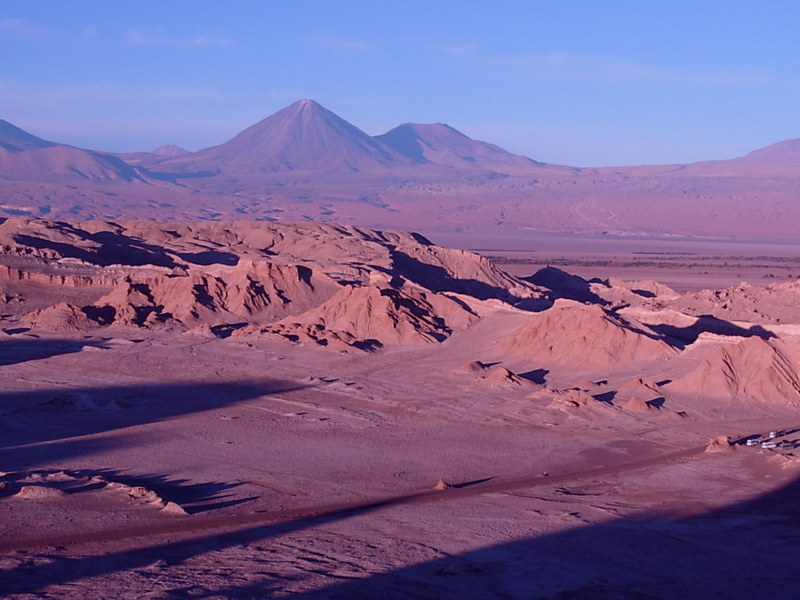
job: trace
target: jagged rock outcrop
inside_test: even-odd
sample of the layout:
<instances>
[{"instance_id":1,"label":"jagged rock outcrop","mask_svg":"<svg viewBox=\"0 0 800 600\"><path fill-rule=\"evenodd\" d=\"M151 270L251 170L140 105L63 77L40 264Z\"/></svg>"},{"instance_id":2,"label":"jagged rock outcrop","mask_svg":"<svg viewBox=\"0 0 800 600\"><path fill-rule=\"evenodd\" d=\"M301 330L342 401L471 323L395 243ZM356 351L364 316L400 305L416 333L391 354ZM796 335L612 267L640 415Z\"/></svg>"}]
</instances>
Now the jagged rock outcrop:
<instances>
[{"instance_id":1,"label":"jagged rock outcrop","mask_svg":"<svg viewBox=\"0 0 800 600\"><path fill-rule=\"evenodd\" d=\"M466 328L483 314L522 300L540 297L537 287L501 272L486 258L464 251L438 247L419 234L310 223L229 222L157 223L147 221L63 223L43 219L13 218L0 223L0 278L10 282L37 282L52 288L54 300L80 306L88 321L63 318L63 326L157 326L165 324L186 327L249 323L257 327L274 322L273 333L351 347L393 345L445 339L454 330ZM90 288L79 294L89 302L78 302L63 290L67 286ZM36 313L27 320L42 325L48 321ZM300 313L305 316L293 324L281 320ZM486 302L498 303L489 309Z\"/></svg>"},{"instance_id":2,"label":"jagged rock outcrop","mask_svg":"<svg viewBox=\"0 0 800 600\"><path fill-rule=\"evenodd\" d=\"M445 294L435 293L410 286L404 286L399 289L386 286L344 286L338 293L319 306L305 313L284 319L261 330L298 342L309 342L340 349L372 350L387 346L440 342L444 340L455 330L467 327L479 318L465 304Z\"/></svg>"},{"instance_id":3,"label":"jagged rock outcrop","mask_svg":"<svg viewBox=\"0 0 800 600\"><path fill-rule=\"evenodd\" d=\"M23 317L23 322L33 328L43 329L53 331L64 331L85 330L97 326L97 322L89 318L86 312L80 308L65 302L62 302L55 305L29 313Z\"/></svg>"},{"instance_id":4,"label":"jagged rock outcrop","mask_svg":"<svg viewBox=\"0 0 800 600\"><path fill-rule=\"evenodd\" d=\"M168 321L186 324L214 321L266 321L301 312L322 302L336 293L340 286L327 276L300 265L285 266L264 262L242 261L235 267L216 270L216 274L204 273L193 273L182 276L160 276L139 281L128 277L93 305L101 320L126 325L141 325Z\"/></svg>"}]
</instances>

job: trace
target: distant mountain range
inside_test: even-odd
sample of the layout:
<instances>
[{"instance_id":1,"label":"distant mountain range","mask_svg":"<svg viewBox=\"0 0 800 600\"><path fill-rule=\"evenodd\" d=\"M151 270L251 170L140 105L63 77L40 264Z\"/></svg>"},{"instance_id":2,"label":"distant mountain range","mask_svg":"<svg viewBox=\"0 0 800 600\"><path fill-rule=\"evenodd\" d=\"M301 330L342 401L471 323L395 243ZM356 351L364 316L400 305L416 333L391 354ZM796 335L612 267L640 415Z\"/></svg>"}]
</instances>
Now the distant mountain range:
<instances>
[{"instance_id":1,"label":"distant mountain range","mask_svg":"<svg viewBox=\"0 0 800 600\"><path fill-rule=\"evenodd\" d=\"M0 119L0 215L47 215L51 218L90 219L140 218L164 220L230 219L313 220L387 228L411 228L427 232L524 236L529 231L583 234L800 239L796 225L800 220L800 140L786 140L736 159L677 165L582 168L541 163L469 137L445 124L403 124L381 135L372 137L312 100L301 100L262 120L222 144L191 153L176 146L163 146L151 152L119 154L81 149L39 138Z\"/></svg>"},{"instance_id":2,"label":"distant mountain range","mask_svg":"<svg viewBox=\"0 0 800 600\"><path fill-rule=\"evenodd\" d=\"M370 136L312 100L301 100L246 129L225 143L193 153L170 156L159 153L120 156L141 167L171 173L178 178L199 173L235 175L240 178L287 172L310 175L313 180L350 178L357 174L361 176L384 176L402 172L404 177L412 176L424 167L424 174L445 174L455 170L476 171L524 172L541 164L524 157L512 154L496 146L473 140L445 124L404 124L382 135Z\"/></svg>"},{"instance_id":3,"label":"distant mountain range","mask_svg":"<svg viewBox=\"0 0 800 600\"><path fill-rule=\"evenodd\" d=\"M139 177L134 168L112 154L89 151L58 143L47 141L32 135L4 120L0 120L0 182L5 179L15 181L30 181L34 182L47 181L61 182L75 180L130 181Z\"/></svg>"}]
</instances>

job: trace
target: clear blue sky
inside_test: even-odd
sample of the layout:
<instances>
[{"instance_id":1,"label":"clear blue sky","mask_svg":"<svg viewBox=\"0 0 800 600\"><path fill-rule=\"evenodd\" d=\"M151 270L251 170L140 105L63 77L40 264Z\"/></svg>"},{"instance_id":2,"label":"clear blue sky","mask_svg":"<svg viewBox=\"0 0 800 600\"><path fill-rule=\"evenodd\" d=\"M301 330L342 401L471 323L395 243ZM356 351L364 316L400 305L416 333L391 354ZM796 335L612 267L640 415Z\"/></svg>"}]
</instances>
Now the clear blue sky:
<instances>
[{"instance_id":1,"label":"clear blue sky","mask_svg":"<svg viewBox=\"0 0 800 600\"><path fill-rule=\"evenodd\" d=\"M446 122L467 134L542 161L583 166L667 163L733 157L783 139L800 137L800 2L787 0L632 0L467 1L405 0L186 1L0 0L0 117L42 137L87 148L116 151L148 150L171 142L193 150L223 142L241 130L300 98L312 98L374 136L404 122Z\"/></svg>"}]
</instances>

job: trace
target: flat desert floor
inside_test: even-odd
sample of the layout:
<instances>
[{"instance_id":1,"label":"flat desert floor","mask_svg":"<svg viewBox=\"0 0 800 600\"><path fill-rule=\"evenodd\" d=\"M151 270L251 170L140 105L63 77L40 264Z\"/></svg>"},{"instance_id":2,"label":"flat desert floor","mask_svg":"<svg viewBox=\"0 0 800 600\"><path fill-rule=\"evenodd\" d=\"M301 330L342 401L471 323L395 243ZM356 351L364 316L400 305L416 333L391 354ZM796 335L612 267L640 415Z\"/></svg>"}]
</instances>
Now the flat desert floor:
<instances>
[{"instance_id":1,"label":"flat desert floor","mask_svg":"<svg viewBox=\"0 0 800 600\"><path fill-rule=\"evenodd\" d=\"M464 598L603 599L799 597L797 559L800 548L800 457L800 412L795 404L749 402L674 394L649 403L620 402L630 381L668 383L722 346L721 336L704 336L681 355L634 367L624 359L599 366L590 345L574 350L587 358L567 368L540 368L536 362L496 347L495 341L528 319L522 311L502 308L437 344L403 345L366 353L340 352L263 335L212 335L208 329L107 327L80 331L47 331L7 324L0 336L0 596L13 599ZM777 429L784 448L747 447L745 438L762 439ZM677 268L688 289L707 287L705 275ZM502 377L483 376L498 365L508 370ZM610 276L630 274L623 265Z\"/></svg>"},{"instance_id":2,"label":"flat desert floor","mask_svg":"<svg viewBox=\"0 0 800 600\"><path fill-rule=\"evenodd\" d=\"M602 279L613 278L628 280L655 280L680 292L704 289L723 289L744 282L759 285L766 285L800 278L800 244L783 241L769 243L762 241L741 242L676 239L608 238L601 236L572 236L540 234L524 238L514 237L503 239L492 236L470 239L450 235L432 236L439 243L468 249L490 258L502 269L518 277L528 276L539 268L549 265L560 268L586 279L598 278Z\"/></svg>"}]
</instances>

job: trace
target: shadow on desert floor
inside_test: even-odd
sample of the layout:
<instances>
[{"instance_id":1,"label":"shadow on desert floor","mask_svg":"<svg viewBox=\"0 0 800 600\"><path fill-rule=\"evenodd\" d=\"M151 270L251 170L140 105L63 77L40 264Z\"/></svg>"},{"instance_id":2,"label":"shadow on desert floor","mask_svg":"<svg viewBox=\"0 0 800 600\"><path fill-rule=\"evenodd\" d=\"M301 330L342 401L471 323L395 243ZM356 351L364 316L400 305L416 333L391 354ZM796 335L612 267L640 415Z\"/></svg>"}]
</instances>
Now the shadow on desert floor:
<instances>
[{"instance_id":1,"label":"shadow on desert floor","mask_svg":"<svg viewBox=\"0 0 800 600\"><path fill-rule=\"evenodd\" d=\"M188 479L153 473L135 473L128 470L112 469L86 469L68 470L40 469L6 474L0 478L5 487L0 492L0 498L13 495L19 491L19 487L30 477L46 480L50 475L60 479L67 476L80 484L61 488L66 495L80 494L102 489L110 482L134 488L141 488L153 492L166 502L177 503L186 514L197 514L244 504L256 499L255 497L243 498L233 498L229 491L243 485L243 480L231 483L219 482L194 482Z\"/></svg>"},{"instance_id":2,"label":"shadow on desert floor","mask_svg":"<svg viewBox=\"0 0 800 600\"><path fill-rule=\"evenodd\" d=\"M88 347L102 347L104 342L100 340L51 339L21 338L17 339L6 339L0 340L0 367L20 364L26 362L44 359L59 355L79 352ZM22 329L16 332L23 332L26 330Z\"/></svg>"},{"instance_id":3,"label":"shadow on desert floor","mask_svg":"<svg viewBox=\"0 0 800 600\"><path fill-rule=\"evenodd\" d=\"M237 599L283 597L302 599L367 598L408 598L427 599L458 598L614 599L691 598L720 597L733 599L759 597L767 590L779 591L781 597L797 597L800 591L795 562L800 545L800 484L797 480L779 489L748 501L689 517L679 518L644 516L579 527L556 533L519 539L458 554L443 554L442 558L377 573L369 570L347 576L287 567L293 557L280 556L280 565L261 565L262 573L256 581L210 589L199 584L186 589L164 590L162 598L185 597ZM7 591L14 593L34 593L52 585L72 584L88 578L141 568L159 562L176 566L189 559L234 548L249 548L256 554L271 539L346 519L366 517L375 510L392 506L389 500L318 517L254 527L245 530L103 555L74 558L51 556L46 564L26 566L24 572L6 571ZM295 591L294 585L311 575L323 584L312 591ZM207 560L225 560L222 554Z\"/></svg>"},{"instance_id":4,"label":"shadow on desert floor","mask_svg":"<svg viewBox=\"0 0 800 600\"><path fill-rule=\"evenodd\" d=\"M710 333L727 336L747 338L752 337L758 337L765 340L778 337L773 333L760 325L755 325L745 328L728 321L709 315L698 316L696 323L686 327L679 327L666 324L650 325L650 328L658 333L678 342L672 344L682 349L695 342L702 333Z\"/></svg>"},{"instance_id":5,"label":"shadow on desert floor","mask_svg":"<svg viewBox=\"0 0 800 600\"><path fill-rule=\"evenodd\" d=\"M309 388L273 378L249 381L227 382L192 382L50 389L0 393L0 410L4 415L4 429L0 447L0 470L11 471L34 467L57 458L60 462L70 457L90 455L142 442L143 433L135 431L118 432L114 435L87 437L94 434L112 432L138 425L166 420L184 415L217 409L255 398Z\"/></svg>"}]
</instances>

